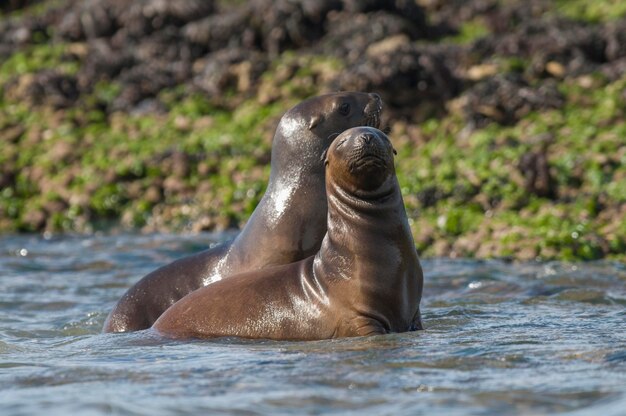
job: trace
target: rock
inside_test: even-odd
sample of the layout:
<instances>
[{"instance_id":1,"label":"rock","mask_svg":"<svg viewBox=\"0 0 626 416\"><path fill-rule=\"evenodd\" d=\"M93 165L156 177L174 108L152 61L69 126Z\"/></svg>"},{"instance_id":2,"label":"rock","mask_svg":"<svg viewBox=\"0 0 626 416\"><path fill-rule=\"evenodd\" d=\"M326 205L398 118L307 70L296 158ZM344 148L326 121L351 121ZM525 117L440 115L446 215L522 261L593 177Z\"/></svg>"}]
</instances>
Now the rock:
<instances>
[{"instance_id":1,"label":"rock","mask_svg":"<svg viewBox=\"0 0 626 416\"><path fill-rule=\"evenodd\" d=\"M22 215L21 221L26 228L32 231L40 231L44 229L48 216L44 210L40 208L35 208L33 209L29 209Z\"/></svg>"},{"instance_id":2,"label":"rock","mask_svg":"<svg viewBox=\"0 0 626 416\"><path fill-rule=\"evenodd\" d=\"M301 1L279 0L256 0L250 2L251 14L249 24L253 29L255 34L256 44L272 58L276 57L283 51L287 49L299 48L310 45L313 41L322 37L324 33L323 25L319 21L314 22L305 15Z\"/></svg>"},{"instance_id":3,"label":"rock","mask_svg":"<svg viewBox=\"0 0 626 416\"><path fill-rule=\"evenodd\" d=\"M423 28L415 25L403 17L382 11L365 14L352 15L346 12L333 14L328 20L328 32L318 45L314 46L314 50L339 57L350 65L360 60L365 52L374 45L386 39L388 43L384 49L389 49L393 46L394 51L398 49L400 41L405 47L409 39L417 39L424 36ZM377 52L376 46L370 53ZM378 52L384 52L378 46ZM388 38L395 38L390 42ZM402 34L405 37L397 37Z\"/></svg>"},{"instance_id":4,"label":"rock","mask_svg":"<svg viewBox=\"0 0 626 416\"><path fill-rule=\"evenodd\" d=\"M531 87L521 75L516 73L508 73L490 78L478 83L464 94L465 100L464 111L469 122L476 127L482 127L492 121L506 125L514 124L518 120L532 111L562 107L564 103L563 98L554 83L545 82L538 87Z\"/></svg>"},{"instance_id":5,"label":"rock","mask_svg":"<svg viewBox=\"0 0 626 416\"><path fill-rule=\"evenodd\" d=\"M48 154L52 162L60 166L66 165L72 160L75 155L76 149L76 145L67 141L60 140L55 143L51 149Z\"/></svg>"},{"instance_id":6,"label":"rock","mask_svg":"<svg viewBox=\"0 0 626 416\"><path fill-rule=\"evenodd\" d=\"M160 187L155 185L150 185L146 190L143 196L143 199L152 204L160 203L163 199L163 191Z\"/></svg>"},{"instance_id":7,"label":"rock","mask_svg":"<svg viewBox=\"0 0 626 416\"><path fill-rule=\"evenodd\" d=\"M25 127L21 125L15 125L0 129L0 142L7 143L16 143L19 141L26 131Z\"/></svg>"},{"instance_id":8,"label":"rock","mask_svg":"<svg viewBox=\"0 0 626 416\"><path fill-rule=\"evenodd\" d=\"M200 20L187 24L182 31L184 37L191 43L202 46L208 51L216 51L224 48L225 44L230 48L242 47L251 50L254 46L255 35L252 29L247 25L250 19L251 13L248 8L243 8L208 16Z\"/></svg>"},{"instance_id":9,"label":"rock","mask_svg":"<svg viewBox=\"0 0 626 416\"><path fill-rule=\"evenodd\" d=\"M227 49L211 54L201 63L197 63L197 75L194 76L193 85L198 89L206 93L217 100L221 102L221 96L229 91L248 92L251 88L258 80L263 72L267 69L269 63L266 56L258 52L252 52L237 48Z\"/></svg>"},{"instance_id":10,"label":"rock","mask_svg":"<svg viewBox=\"0 0 626 416\"><path fill-rule=\"evenodd\" d=\"M524 187L527 192L538 196L553 199L557 199L557 187L556 182L552 176L548 158L547 145L542 145L538 148L527 152L523 154L519 162L518 167L524 178Z\"/></svg>"},{"instance_id":11,"label":"rock","mask_svg":"<svg viewBox=\"0 0 626 416\"><path fill-rule=\"evenodd\" d=\"M29 102L34 105L47 105L57 108L67 108L75 104L79 96L79 92L77 86L77 81L75 77L59 73L54 70L43 70L35 74L27 74L22 76L15 82L7 87L6 93L14 100L23 100Z\"/></svg>"},{"instance_id":12,"label":"rock","mask_svg":"<svg viewBox=\"0 0 626 416\"><path fill-rule=\"evenodd\" d=\"M58 32L60 36L68 40L77 41L88 39L93 39L112 36L120 27L120 23L116 18L111 1L93 0L88 0L83 2L78 2L77 6L63 17L59 25Z\"/></svg>"},{"instance_id":13,"label":"rock","mask_svg":"<svg viewBox=\"0 0 626 416\"><path fill-rule=\"evenodd\" d=\"M388 52L373 56L364 56L350 67L337 81L339 89L367 91L376 91L381 95L385 104L393 108L396 113L412 117L418 120L433 113L443 113L445 106L445 101L455 95L459 89L460 83L452 74L439 55L413 45L407 44Z\"/></svg>"},{"instance_id":14,"label":"rock","mask_svg":"<svg viewBox=\"0 0 626 416\"><path fill-rule=\"evenodd\" d=\"M421 6L415 0L343 0L345 10L351 13L366 13L384 10L403 17L407 19L415 26L424 29L427 27L425 13Z\"/></svg>"}]
</instances>

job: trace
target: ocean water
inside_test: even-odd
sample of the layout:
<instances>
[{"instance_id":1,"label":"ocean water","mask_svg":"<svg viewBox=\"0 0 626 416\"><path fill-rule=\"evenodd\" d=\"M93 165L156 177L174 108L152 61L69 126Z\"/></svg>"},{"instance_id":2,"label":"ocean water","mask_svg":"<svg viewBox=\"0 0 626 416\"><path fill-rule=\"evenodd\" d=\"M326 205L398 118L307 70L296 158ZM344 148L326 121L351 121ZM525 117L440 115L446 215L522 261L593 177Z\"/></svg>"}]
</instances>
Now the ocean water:
<instances>
[{"instance_id":1,"label":"ocean water","mask_svg":"<svg viewBox=\"0 0 626 416\"><path fill-rule=\"evenodd\" d=\"M422 308L426 331L373 337L311 342L284 342L229 339L186 342L164 340L147 331L125 334L100 334L101 327L112 305L132 283L158 266L207 247L220 236L130 235L98 235L86 237L9 236L0 238L0 414L4 416L27 415L165 415L188 414L279 415L325 414L360 415L498 415L511 414L626 415L626 265L607 262L581 263L512 263L495 261L424 259L425 287Z\"/></svg>"}]
</instances>

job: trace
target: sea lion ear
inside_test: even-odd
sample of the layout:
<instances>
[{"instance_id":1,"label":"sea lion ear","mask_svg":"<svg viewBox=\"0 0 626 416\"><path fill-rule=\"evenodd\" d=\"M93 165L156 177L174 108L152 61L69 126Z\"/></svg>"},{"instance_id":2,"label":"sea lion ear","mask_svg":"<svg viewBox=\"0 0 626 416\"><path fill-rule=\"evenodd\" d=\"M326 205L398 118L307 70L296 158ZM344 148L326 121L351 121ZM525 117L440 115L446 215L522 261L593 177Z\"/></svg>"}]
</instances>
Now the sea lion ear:
<instances>
[{"instance_id":1,"label":"sea lion ear","mask_svg":"<svg viewBox=\"0 0 626 416\"><path fill-rule=\"evenodd\" d=\"M323 165L327 165L328 163L327 154L328 156L328 149L329 148L325 149L321 156L320 160L325 164Z\"/></svg>"},{"instance_id":2,"label":"sea lion ear","mask_svg":"<svg viewBox=\"0 0 626 416\"><path fill-rule=\"evenodd\" d=\"M333 133L328 136L328 142L331 143L341 134L339 133Z\"/></svg>"},{"instance_id":3,"label":"sea lion ear","mask_svg":"<svg viewBox=\"0 0 626 416\"><path fill-rule=\"evenodd\" d=\"M393 154L396 155L397 155L397 152L395 148L393 146L392 148Z\"/></svg>"},{"instance_id":4,"label":"sea lion ear","mask_svg":"<svg viewBox=\"0 0 626 416\"><path fill-rule=\"evenodd\" d=\"M318 114L313 116L312 116L309 122L309 127L308 125L309 130L311 130L315 128L322 120L322 116Z\"/></svg>"}]
</instances>

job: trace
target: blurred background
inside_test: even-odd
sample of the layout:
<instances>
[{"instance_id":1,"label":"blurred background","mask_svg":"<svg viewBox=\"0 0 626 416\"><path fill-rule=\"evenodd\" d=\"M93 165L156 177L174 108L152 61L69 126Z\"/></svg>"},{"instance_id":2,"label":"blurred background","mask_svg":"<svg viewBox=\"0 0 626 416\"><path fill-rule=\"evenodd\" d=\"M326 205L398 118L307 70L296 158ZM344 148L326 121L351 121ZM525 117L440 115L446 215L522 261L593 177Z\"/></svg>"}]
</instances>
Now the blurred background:
<instances>
[{"instance_id":1,"label":"blurred background","mask_svg":"<svg viewBox=\"0 0 626 416\"><path fill-rule=\"evenodd\" d=\"M270 146L279 117L300 100L321 93L345 89L380 93L385 102L384 122L398 151L397 170L418 250L425 256L533 259L626 259L626 2L615 0L446 0L255 0L251 1L167 0L1 0L0 5L0 232L88 233L100 230L155 232L221 231L242 226L263 194L269 174Z\"/></svg>"}]
</instances>

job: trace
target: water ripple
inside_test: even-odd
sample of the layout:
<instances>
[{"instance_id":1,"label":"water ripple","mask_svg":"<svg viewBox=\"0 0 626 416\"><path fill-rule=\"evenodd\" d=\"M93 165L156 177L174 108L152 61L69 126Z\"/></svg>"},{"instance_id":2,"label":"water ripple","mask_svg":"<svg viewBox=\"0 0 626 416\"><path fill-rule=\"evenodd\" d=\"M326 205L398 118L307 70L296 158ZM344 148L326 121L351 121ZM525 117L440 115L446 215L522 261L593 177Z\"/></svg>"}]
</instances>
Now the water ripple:
<instances>
[{"instance_id":1,"label":"water ripple","mask_svg":"<svg viewBox=\"0 0 626 416\"><path fill-rule=\"evenodd\" d=\"M45 414L127 414L131 415L214 414L370 414L401 415L522 414L621 415L626 404L626 266L616 263L517 263L460 259L430 259L423 262L426 283L422 306L426 331L375 337L307 342L254 341L229 338L189 342L165 341L150 330L127 334L99 334L107 313L125 289L145 273L180 256L206 248L220 237L213 235L184 236L156 235L107 235L42 238L31 236L11 236L0 239L0 386L0 399L3 415Z\"/></svg>"}]
</instances>

